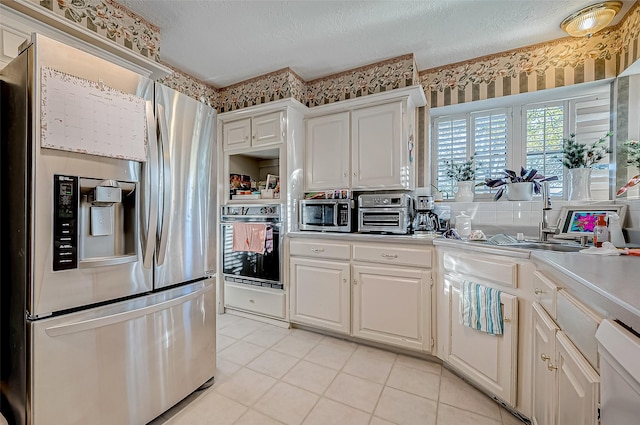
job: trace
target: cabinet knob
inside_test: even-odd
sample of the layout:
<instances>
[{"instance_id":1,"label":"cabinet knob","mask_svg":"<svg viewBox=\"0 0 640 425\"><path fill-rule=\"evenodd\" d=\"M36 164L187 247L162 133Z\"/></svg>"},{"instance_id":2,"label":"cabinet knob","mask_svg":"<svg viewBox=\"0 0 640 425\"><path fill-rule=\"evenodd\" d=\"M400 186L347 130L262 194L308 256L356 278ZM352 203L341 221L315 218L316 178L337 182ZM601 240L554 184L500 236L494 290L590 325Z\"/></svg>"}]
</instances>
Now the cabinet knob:
<instances>
[{"instance_id":1,"label":"cabinet knob","mask_svg":"<svg viewBox=\"0 0 640 425\"><path fill-rule=\"evenodd\" d=\"M346 283L346 278L344 278L342 279L343 283Z\"/></svg>"},{"instance_id":2,"label":"cabinet knob","mask_svg":"<svg viewBox=\"0 0 640 425\"><path fill-rule=\"evenodd\" d=\"M353 176L357 176L357 172L353 172Z\"/></svg>"},{"instance_id":3,"label":"cabinet knob","mask_svg":"<svg viewBox=\"0 0 640 425\"><path fill-rule=\"evenodd\" d=\"M256 135L254 135L256 134L252 135L252 137L255 141L256 138Z\"/></svg>"},{"instance_id":4,"label":"cabinet knob","mask_svg":"<svg viewBox=\"0 0 640 425\"><path fill-rule=\"evenodd\" d=\"M256 302L252 299L249 299L250 304L251 303L255 303Z\"/></svg>"},{"instance_id":5,"label":"cabinet knob","mask_svg":"<svg viewBox=\"0 0 640 425\"><path fill-rule=\"evenodd\" d=\"M541 357L540 355L542 361L546 361L550 360L550 357L544 353L541 353Z\"/></svg>"},{"instance_id":6,"label":"cabinet knob","mask_svg":"<svg viewBox=\"0 0 640 425\"><path fill-rule=\"evenodd\" d=\"M347 177L348 174L345 172L344 174L343 172L343 177Z\"/></svg>"},{"instance_id":7,"label":"cabinet knob","mask_svg":"<svg viewBox=\"0 0 640 425\"><path fill-rule=\"evenodd\" d=\"M356 285L357 285L357 280L355 279L353 279L353 284Z\"/></svg>"},{"instance_id":8,"label":"cabinet knob","mask_svg":"<svg viewBox=\"0 0 640 425\"><path fill-rule=\"evenodd\" d=\"M547 367L549 371L553 371L557 370L557 367L550 363L549 364L548 362Z\"/></svg>"},{"instance_id":9,"label":"cabinet knob","mask_svg":"<svg viewBox=\"0 0 640 425\"><path fill-rule=\"evenodd\" d=\"M536 289L534 291L535 295L539 295L544 293L546 292L538 288L534 288Z\"/></svg>"}]
</instances>

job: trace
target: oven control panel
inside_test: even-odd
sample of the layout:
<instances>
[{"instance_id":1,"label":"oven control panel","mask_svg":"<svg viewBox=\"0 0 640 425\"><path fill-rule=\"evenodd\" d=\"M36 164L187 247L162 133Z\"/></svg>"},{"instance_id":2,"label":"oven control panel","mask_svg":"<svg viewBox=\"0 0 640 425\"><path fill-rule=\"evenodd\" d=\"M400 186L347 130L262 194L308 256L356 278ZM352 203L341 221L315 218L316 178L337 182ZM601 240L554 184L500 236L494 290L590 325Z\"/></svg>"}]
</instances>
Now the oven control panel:
<instances>
[{"instance_id":1,"label":"oven control panel","mask_svg":"<svg viewBox=\"0 0 640 425\"><path fill-rule=\"evenodd\" d=\"M54 204L53 209L54 215L53 226L53 270L57 271L77 268L78 236L78 177L70 176L54 175Z\"/></svg>"}]
</instances>

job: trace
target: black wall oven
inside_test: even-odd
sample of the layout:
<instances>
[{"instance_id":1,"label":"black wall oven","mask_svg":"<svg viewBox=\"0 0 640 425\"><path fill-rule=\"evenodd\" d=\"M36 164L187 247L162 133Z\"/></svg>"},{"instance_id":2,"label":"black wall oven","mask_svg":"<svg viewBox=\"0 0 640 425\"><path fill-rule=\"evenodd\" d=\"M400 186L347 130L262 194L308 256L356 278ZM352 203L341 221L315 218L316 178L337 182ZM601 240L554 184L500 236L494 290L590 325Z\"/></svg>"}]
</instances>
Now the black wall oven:
<instances>
[{"instance_id":1,"label":"black wall oven","mask_svg":"<svg viewBox=\"0 0 640 425\"><path fill-rule=\"evenodd\" d=\"M281 214L280 205L226 205L221 207L222 265L224 280L230 282L277 289L283 289L281 278L281 247L282 243ZM245 242L246 235L246 245L238 243L238 238ZM263 229L266 233L266 237L262 234ZM261 234L256 239L256 234ZM236 241L234 245L234 234Z\"/></svg>"}]
</instances>

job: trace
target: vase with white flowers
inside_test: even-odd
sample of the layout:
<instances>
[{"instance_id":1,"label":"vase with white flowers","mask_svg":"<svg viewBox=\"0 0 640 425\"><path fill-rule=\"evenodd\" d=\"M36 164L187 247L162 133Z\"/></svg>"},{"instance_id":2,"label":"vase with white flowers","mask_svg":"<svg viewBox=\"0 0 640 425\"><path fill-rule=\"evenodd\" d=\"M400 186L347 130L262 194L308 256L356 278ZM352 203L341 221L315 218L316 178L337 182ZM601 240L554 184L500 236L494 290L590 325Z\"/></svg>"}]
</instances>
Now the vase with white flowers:
<instances>
[{"instance_id":1,"label":"vase with white flowers","mask_svg":"<svg viewBox=\"0 0 640 425\"><path fill-rule=\"evenodd\" d=\"M475 176L474 159L474 154L468 160L461 162L456 162L449 160L444 160L444 164L446 168L446 176L457 182L457 189L455 195L455 200L458 202L472 202L474 199L474 192L473 192Z\"/></svg>"},{"instance_id":2,"label":"vase with white flowers","mask_svg":"<svg viewBox=\"0 0 640 425\"><path fill-rule=\"evenodd\" d=\"M569 138L563 139L563 164L568 170L568 200L575 201L591 200L590 182L592 169L595 165L611 152L608 139L612 136L612 132L607 132L604 136L589 145L575 141L575 134L570 134Z\"/></svg>"},{"instance_id":3,"label":"vase with white flowers","mask_svg":"<svg viewBox=\"0 0 640 425\"><path fill-rule=\"evenodd\" d=\"M637 140L629 140L623 143L623 152L627 153L627 158L626 165L630 167L634 167L638 170L640 170L640 142ZM624 185L619 189L616 195L619 196L626 192L630 188L640 183L640 174L633 177Z\"/></svg>"}]
</instances>

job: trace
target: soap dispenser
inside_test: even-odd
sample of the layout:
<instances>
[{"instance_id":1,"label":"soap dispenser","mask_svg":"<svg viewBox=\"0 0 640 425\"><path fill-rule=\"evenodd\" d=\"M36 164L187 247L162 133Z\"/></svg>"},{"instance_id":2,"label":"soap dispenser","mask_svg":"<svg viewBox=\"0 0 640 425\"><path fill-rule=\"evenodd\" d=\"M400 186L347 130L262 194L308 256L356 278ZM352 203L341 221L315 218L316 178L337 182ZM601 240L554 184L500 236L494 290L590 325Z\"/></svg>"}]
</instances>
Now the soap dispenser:
<instances>
[{"instance_id":1,"label":"soap dispenser","mask_svg":"<svg viewBox=\"0 0 640 425\"><path fill-rule=\"evenodd\" d=\"M622 230L620 222L620 218L617 213L610 212L607 213L609 221L608 225L609 229L609 234L611 243L617 248L624 248L626 244Z\"/></svg>"},{"instance_id":2,"label":"soap dispenser","mask_svg":"<svg viewBox=\"0 0 640 425\"><path fill-rule=\"evenodd\" d=\"M471 217L467 216L463 210L460 214L456 216L455 229L459 235L463 238L467 238L471 233Z\"/></svg>"}]
</instances>

